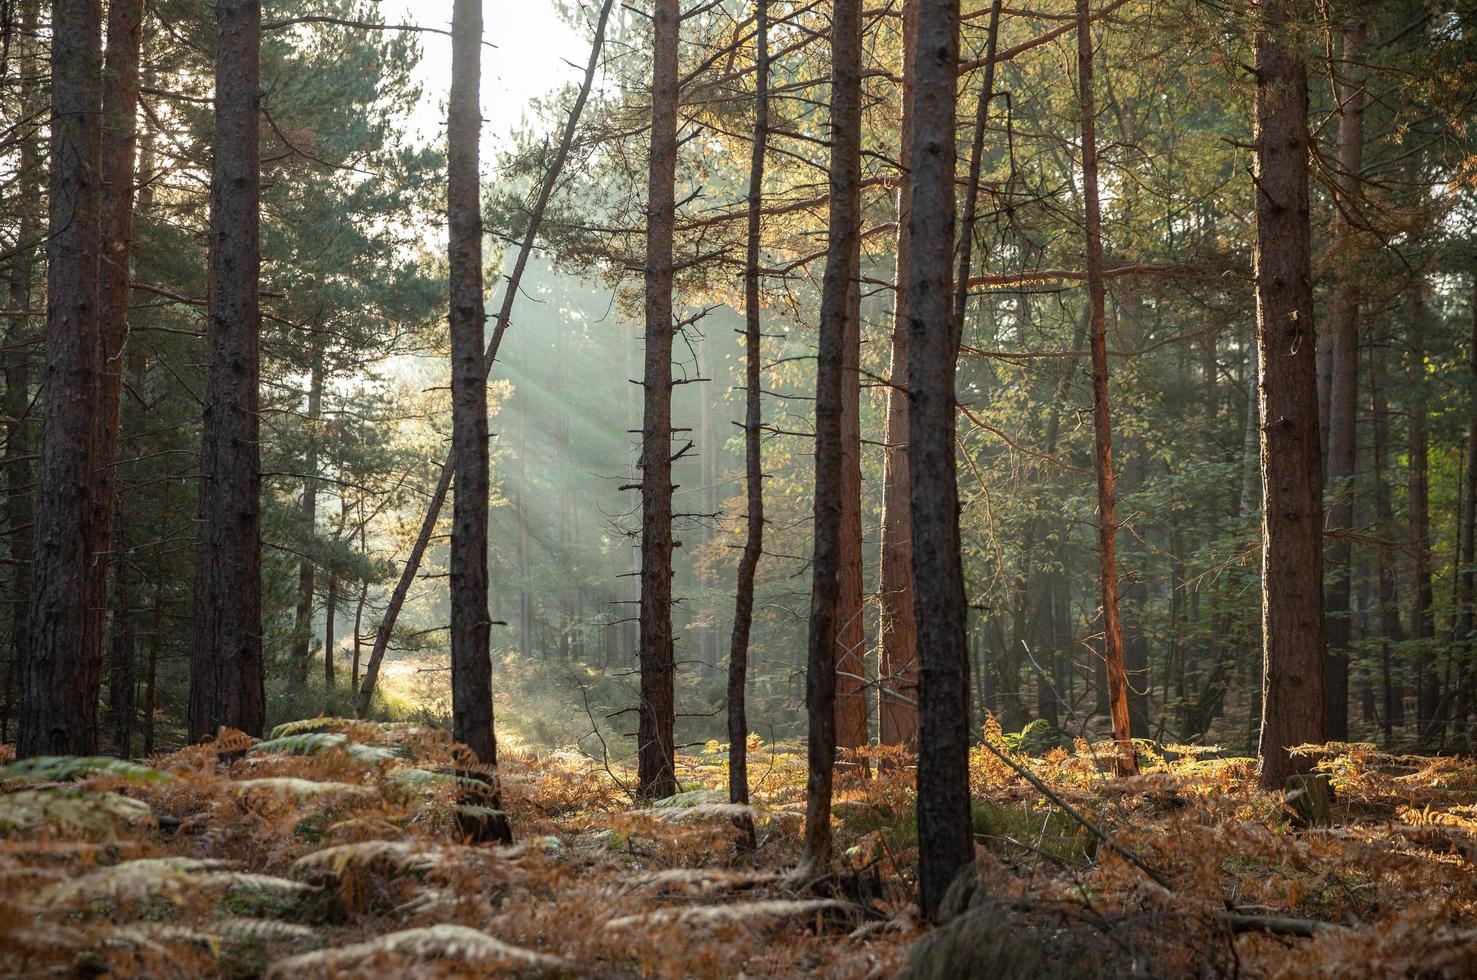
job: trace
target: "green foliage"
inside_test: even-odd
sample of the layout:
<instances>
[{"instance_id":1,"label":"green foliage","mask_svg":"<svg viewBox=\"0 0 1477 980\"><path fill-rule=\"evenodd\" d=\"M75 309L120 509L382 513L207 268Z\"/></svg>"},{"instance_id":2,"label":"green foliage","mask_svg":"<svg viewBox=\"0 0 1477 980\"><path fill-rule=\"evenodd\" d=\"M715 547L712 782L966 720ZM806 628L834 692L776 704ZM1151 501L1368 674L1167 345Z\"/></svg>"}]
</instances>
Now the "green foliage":
<instances>
[{"instance_id":1,"label":"green foliage","mask_svg":"<svg viewBox=\"0 0 1477 980\"><path fill-rule=\"evenodd\" d=\"M264 741L253 746L250 751L257 753L286 753L300 755L311 755L341 751L346 753L357 761L374 764L402 757L404 753L392 747L363 744L350 740L348 736L340 733L310 731Z\"/></svg>"},{"instance_id":2,"label":"green foliage","mask_svg":"<svg viewBox=\"0 0 1477 980\"><path fill-rule=\"evenodd\" d=\"M0 768L0 780L19 780L29 782L44 782L82 779L100 775L131 782L164 782L172 778L169 774L128 760L110 757L37 756L14 761Z\"/></svg>"}]
</instances>

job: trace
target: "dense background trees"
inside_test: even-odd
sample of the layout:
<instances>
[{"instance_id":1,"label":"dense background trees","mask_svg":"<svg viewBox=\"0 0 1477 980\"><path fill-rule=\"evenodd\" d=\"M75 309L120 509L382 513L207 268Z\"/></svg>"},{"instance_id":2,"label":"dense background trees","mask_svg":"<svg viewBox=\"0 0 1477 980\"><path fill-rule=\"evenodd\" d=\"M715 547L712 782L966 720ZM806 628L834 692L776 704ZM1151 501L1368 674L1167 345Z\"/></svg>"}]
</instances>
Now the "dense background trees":
<instances>
[{"instance_id":1,"label":"dense background trees","mask_svg":"<svg viewBox=\"0 0 1477 980\"><path fill-rule=\"evenodd\" d=\"M830 865L831 774L894 770L919 748L927 912L967 854L964 755L989 715L1032 750L1113 734L1125 774L1138 739L1261 754L1268 786L1310 763L1288 749L1325 738L1470 752L1477 704L1477 412L1474 20L1464 4L1036 0L1028 6L793 1L570 11L595 41L584 89L551 93L479 168L470 4L459 3L452 161L441 133L417 133L416 63L448 24L391 25L368 0L160 2L99 2L22 0L5 22L0 228L6 270L4 672L0 735L25 753L158 752L231 726L248 731L316 712L449 720L483 762L493 762L491 692L512 738L636 760L642 797L677 793L683 753L706 742L811 740L811 865Z\"/></svg>"}]
</instances>

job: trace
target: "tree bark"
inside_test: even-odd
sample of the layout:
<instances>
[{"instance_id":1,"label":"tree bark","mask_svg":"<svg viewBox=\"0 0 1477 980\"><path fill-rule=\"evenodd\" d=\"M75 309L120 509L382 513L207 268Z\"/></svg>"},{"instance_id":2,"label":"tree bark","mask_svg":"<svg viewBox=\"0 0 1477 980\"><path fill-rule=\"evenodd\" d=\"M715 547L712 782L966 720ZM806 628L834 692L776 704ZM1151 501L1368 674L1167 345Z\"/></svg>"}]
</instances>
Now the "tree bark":
<instances>
[{"instance_id":1,"label":"tree bark","mask_svg":"<svg viewBox=\"0 0 1477 980\"><path fill-rule=\"evenodd\" d=\"M1098 495L1098 560L1103 613L1104 651L1111 717L1116 750L1115 771L1120 775L1135 775L1138 770L1131 732L1128 686L1124 661L1123 633L1119 609L1116 540L1117 527L1106 338L1105 301L1095 128L1095 108L1089 0L1078 0L1078 57L1081 116L1087 276L1090 315L1090 343L1094 405L1095 459Z\"/></svg>"},{"instance_id":2,"label":"tree bark","mask_svg":"<svg viewBox=\"0 0 1477 980\"><path fill-rule=\"evenodd\" d=\"M1348 740L1349 654L1352 626L1351 586L1353 575L1350 540L1347 534L1353 526L1353 482L1355 477L1358 387L1360 283L1355 245L1358 234L1347 216L1357 211L1364 136L1363 131L1364 90L1361 82L1351 77L1357 72L1367 38L1364 23L1353 19L1344 25L1342 73L1337 89L1340 106L1335 194L1339 207L1335 233L1340 245L1337 279L1330 301L1329 347L1330 373L1328 402L1326 491L1330 499L1329 526L1335 532L1327 544L1328 572L1325 628L1329 649L1325 670L1325 734L1330 740Z\"/></svg>"},{"instance_id":3,"label":"tree bark","mask_svg":"<svg viewBox=\"0 0 1477 980\"><path fill-rule=\"evenodd\" d=\"M844 473L843 416L847 322L859 243L859 160L856 149L859 138L861 9L859 0L835 0L832 7L830 135L830 199L827 260L823 277L817 355L812 586L808 642L806 701L808 724L808 766L803 871L814 877L828 874L832 856L831 812L837 735L837 648L841 633L840 577L842 556Z\"/></svg>"},{"instance_id":4,"label":"tree bark","mask_svg":"<svg viewBox=\"0 0 1477 980\"><path fill-rule=\"evenodd\" d=\"M192 742L228 726L260 737L266 720L262 654L259 408L260 346L260 0L217 0L215 163L212 174L209 279L208 367L201 452L200 531L198 536L189 723Z\"/></svg>"},{"instance_id":5,"label":"tree bark","mask_svg":"<svg viewBox=\"0 0 1477 980\"><path fill-rule=\"evenodd\" d=\"M769 95L768 0L756 0L755 115L749 176L744 288L745 292L745 477L747 504L747 526L745 542L738 569L727 684L727 729L729 740L729 802L748 805L746 688L756 569L763 550L764 508L762 453L762 326L760 300L760 276L763 187L769 126ZM751 851L756 843L752 819L743 816L738 822L741 845Z\"/></svg>"},{"instance_id":6,"label":"tree bark","mask_svg":"<svg viewBox=\"0 0 1477 980\"><path fill-rule=\"evenodd\" d=\"M101 190L99 284L100 408L96 418L97 463L95 508L96 536L103 552L93 565L94 602L89 615L87 644L101 656L107 615L107 557L104 542L111 547L119 581L116 588L120 604L128 601L123 535L112 533L116 500L116 467L131 278L131 260L143 0L115 0L109 5L102 110ZM130 750L133 704L132 639L127 621L128 610L121 605L116 611L111 655L115 662L110 673L109 694L118 746L126 758Z\"/></svg>"},{"instance_id":7,"label":"tree bark","mask_svg":"<svg viewBox=\"0 0 1477 980\"><path fill-rule=\"evenodd\" d=\"M99 262L101 51L101 4L96 0L58 0L52 7L52 99L44 424L35 524L28 643L22 674L18 757L46 754L94 755L98 747L98 698L101 675L101 652L87 643L95 595L93 567L100 549L96 533L96 417L98 413L100 356L98 328Z\"/></svg>"},{"instance_id":8,"label":"tree bark","mask_svg":"<svg viewBox=\"0 0 1477 980\"><path fill-rule=\"evenodd\" d=\"M448 194L452 428L455 483L450 554L451 644L453 727L455 739L469 747L483 764L497 764L490 672L487 558L489 474L487 404L482 354L484 325L479 153L481 122L479 95L482 12L479 0L456 0L453 9L453 58L448 123Z\"/></svg>"},{"instance_id":9,"label":"tree bark","mask_svg":"<svg viewBox=\"0 0 1477 980\"><path fill-rule=\"evenodd\" d=\"M861 17L858 12L855 27L848 25L844 34L833 32L831 116L831 209L850 224L840 241L840 253L834 241L827 259L845 263L847 271L837 315L841 336L840 365L840 469L839 476L840 534L838 542L836 633L836 738L839 749L857 750L868 743L868 715L865 682L861 503L860 336Z\"/></svg>"},{"instance_id":10,"label":"tree bark","mask_svg":"<svg viewBox=\"0 0 1477 980\"><path fill-rule=\"evenodd\" d=\"M903 0L902 19L903 60L900 135L895 284L891 361L887 394L879 600L879 737L882 744L914 747L918 729L917 700L916 626L914 608L908 454L909 420L906 386L909 372L909 313L906 288L911 251L911 174L913 155L912 109L916 46L918 0Z\"/></svg>"},{"instance_id":11,"label":"tree bark","mask_svg":"<svg viewBox=\"0 0 1477 980\"><path fill-rule=\"evenodd\" d=\"M1306 66L1299 50L1287 39L1292 32L1284 0L1262 0L1251 8L1259 16L1254 41L1256 104L1254 189L1256 221L1257 332L1262 481L1262 591L1263 701L1260 749L1262 786L1280 790L1288 776L1311 768L1309 760L1290 756L1289 747L1324 740L1323 508L1310 248Z\"/></svg>"},{"instance_id":12,"label":"tree bark","mask_svg":"<svg viewBox=\"0 0 1477 980\"><path fill-rule=\"evenodd\" d=\"M654 15L652 102L648 182L645 268L645 357L643 375L643 415L640 472L642 507L640 590L640 697L638 731L638 794L647 799L664 798L677 792L674 767L674 657L672 619L673 540L672 521L672 353L675 329L673 314L676 135L680 6L677 0L657 0Z\"/></svg>"},{"instance_id":13,"label":"tree bark","mask_svg":"<svg viewBox=\"0 0 1477 980\"><path fill-rule=\"evenodd\" d=\"M39 124L34 123L19 134L18 169L14 181L18 214L16 250L8 269L9 308L4 365L6 386L4 408L7 421L4 467L6 487L5 512L13 572L11 582L13 609L0 712L0 742L11 741L16 689L29 644L29 613L34 535L33 514L31 353L35 266L43 230L40 214L43 175ZM19 11L17 57L25 59L18 86L19 110L24 117L38 119L44 105L36 78L41 56L36 37L39 0L26 0Z\"/></svg>"},{"instance_id":14,"label":"tree bark","mask_svg":"<svg viewBox=\"0 0 1477 980\"><path fill-rule=\"evenodd\" d=\"M951 267L955 244L955 140L959 18L958 0L919 0L916 66L911 120L914 157L910 227L912 247L907 282L910 340L909 381L909 452L915 615L918 624L920 732L917 783L920 907L927 918L937 917L947 887L973 859L967 767L969 720L965 593L960 549L959 506L955 452L957 343L953 329Z\"/></svg>"}]
</instances>

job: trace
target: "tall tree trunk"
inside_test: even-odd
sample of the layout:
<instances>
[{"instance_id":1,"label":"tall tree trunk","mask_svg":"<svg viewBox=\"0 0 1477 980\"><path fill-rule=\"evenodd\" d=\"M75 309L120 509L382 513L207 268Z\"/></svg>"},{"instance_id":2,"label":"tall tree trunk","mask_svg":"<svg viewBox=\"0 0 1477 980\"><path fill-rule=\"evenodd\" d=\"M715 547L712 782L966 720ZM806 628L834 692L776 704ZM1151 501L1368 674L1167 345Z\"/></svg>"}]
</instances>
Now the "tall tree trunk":
<instances>
[{"instance_id":1,"label":"tall tree trunk","mask_svg":"<svg viewBox=\"0 0 1477 980\"><path fill-rule=\"evenodd\" d=\"M487 561L489 478L487 402L482 360L484 325L479 153L481 122L479 97L482 11L478 0L456 0L453 10L453 68L448 121L448 194L452 416L455 481L450 556L452 696L454 736L488 766L497 764L490 671Z\"/></svg>"},{"instance_id":2,"label":"tall tree trunk","mask_svg":"<svg viewBox=\"0 0 1477 980\"><path fill-rule=\"evenodd\" d=\"M763 550L764 530L764 507L762 453L762 329L760 299L761 223L764 177L769 126L769 95L768 0L756 0L755 116L748 189L745 270L745 479L747 502L747 531L737 576L727 687L727 729L729 740L729 802L748 805L746 688L756 569ZM752 851L756 843L752 820L746 816L738 820L742 846Z\"/></svg>"},{"instance_id":3,"label":"tall tree trunk","mask_svg":"<svg viewBox=\"0 0 1477 980\"><path fill-rule=\"evenodd\" d=\"M260 40L261 8L259 0L217 0L215 164L212 172L208 367L201 452L200 530L198 539L189 721L190 740L212 735L223 725L260 737L266 717L262 658L259 409L260 345Z\"/></svg>"},{"instance_id":4,"label":"tall tree trunk","mask_svg":"<svg viewBox=\"0 0 1477 980\"><path fill-rule=\"evenodd\" d=\"M1348 216L1357 211L1362 164L1364 88L1354 77L1365 46L1366 32L1363 23L1353 19L1344 25L1342 74L1337 88L1340 107L1338 142L1338 171L1335 175L1335 192L1339 207L1336 234L1342 246L1336 282L1330 301L1329 347L1330 365L1326 489L1331 497L1329 523L1334 533L1327 547L1329 561L1326 604L1328 651L1325 670L1325 734L1330 740L1348 740L1349 656L1352 627L1351 587L1353 574L1349 533L1353 525L1353 481L1355 476L1358 388L1360 283L1355 243L1358 235Z\"/></svg>"},{"instance_id":5,"label":"tall tree trunk","mask_svg":"<svg viewBox=\"0 0 1477 980\"><path fill-rule=\"evenodd\" d=\"M1429 499L1429 440L1424 333L1426 279L1423 273L1410 290L1406 365L1410 396L1407 433L1407 493L1414 581L1411 589L1414 605L1410 619L1412 638L1418 641L1416 703L1418 732L1423 739L1434 722L1439 698L1433 644L1435 637L1434 600L1430 536Z\"/></svg>"},{"instance_id":6,"label":"tall tree trunk","mask_svg":"<svg viewBox=\"0 0 1477 980\"><path fill-rule=\"evenodd\" d=\"M300 507L302 527L305 537L310 537L316 532L320 450L319 439L325 376L323 331L315 330L309 347L310 369L305 422L309 430ZM296 608L290 670L294 683L300 686L306 681L311 650L312 626L316 570L316 564L310 557L301 557L299 564L298 599Z\"/></svg>"},{"instance_id":7,"label":"tall tree trunk","mask_svg":"<svg viewBox=\"0 0 1477 980\"><path fill-rule=\"evenodd\" d=\"M678 52L681 8L677 0L657 0L654 15L652 101L648 185L645 268L645 356L643 378L644 395L640 473L642 508L640 591L640 697L638 731L638 792L645 798L664 798L677 792L674 767L674 657L672 619L673 540L672 523L672 384L675 173L677 152Z\"/></svg>"},{"instance_id":8,"label":"tall tree trunk","mask_svg":"<svg viewBox=\"0 0 1477 980\"><path fill-rule=\"evenodd\" d=\"M339 589L339 580L336 572L330 572L326 593L324 614L325 618L324 673L326 696L331 698L336 683L335 672L335 621Z\"/></svg>"},{"instance_id":9,"label":"tall tree trunk","mask_svg":"<svg viewBox=\"0 0 1477 980\"><path fill-rule=\"evenodd\" d=\"M920 905L925 916L936 918L948 886L973 860L967 768L968 740L968 663L965 631L967 615L959 535L959 505L955 451L956 417L955 369L958 345L951 308L951 267L955 244L955 142L959 12L957 0L919 0L912 126L913 130L912 207L909 218L912 247L907 283L910 337L909 404L909 456L915 602L920 663L919 704L920 725L917 788Z\"/></svg>"},{"instance_id":10,"label":"tall tree trunk","mask_svg":"<svg viewBox=\"0 0 1477 980\"><path fill-rule=\"evenodd\" d=\"M912 248L910 222L912 186L910 178L914 153L912 120L918 0L903 0L902 17L903 61L901 107L895 284L891 360L887 397L879 599L879 736L881 744L913 746L918 729L917 696L916 628L912 576L912 537L909 498L908 435L909 313L906 288Z\"/></svg>"},{"instance_id":11,"label":"tall tree trunk","mask_svg":"<svg viewBox=\"0 0 1477 980\"><path fill-rule=\"evenodd\" d=\"M836 742L839 748L855 750L868 744L868 715L865 689L861 502L860 353L861 16L858 5L855 25L848 24L844 33L833 32L831 115L831 214L848 222L838 239L836 221L832 219L828 262L844 263L846 271L836 315L840 334L840 462L838 492L840 529L838 538L835 679Z\"/></svg>"},{"instance_id":12,"label":"tall tree trunk","mask_svg":"<svg viewBox=\"0 0 1477 980\"><path fill-rule=\"evenodd\" d=\"M101 194L99 282L100 408L96 418L97 461L95 511L97 541L110 543L119 578L117 596L120 604L129 602L123 535L112 533L116 500L116 466L131 278L131 260L143 0L115 0L109 5L102 110ZM129 754L134 706L132 648L127 609L121 604L115 614L109 694L119 750L126 758ZM94 562L92 587L96 598L90 611L88 645L101 656L105 631L108 560L104 554Z\"/></svg>"},{"instance_id":13,"label":"tall tree trunk","mask_svg":"<svg viewBox=\"0 0 1477 980\"><path fill-rule=\"evenodd\" d=\"M1289 775L1307 769L1309 760L1290 756L1289 747L1324 740L1323 679L1325 652L1323 597L1323 514L1310 248L1306 66L1291 32L1284 0L1262 0L1251 8L1259 20L1255 27L1256 110L1254 187L1256 220L1257 332L1262 480L1262 593L1263 697L1260 751L1262 785L1280 789Z\"/></svg>"},{"instance_id":14,"label":"tall tree trunk","mask_svg":"<svg viewBox=\"0 0 1477 980\"><path fill-rule=\"evenodd\" d=\"M98 411L100 356L98 329L99 261L101 50L101 4L96 0L57 0L52 9L52 100L44 426L35 523L35 544L29 614L29 642L23 663L18 757L46 754L95 754L98 747L98 697L101 674L101 651L87 644L95 594L93 565L102 549L96 535L96 418Z\"/></svg>"},{"instance_id":15,"label":"tall tree trunk","mask_svg":"<svg viewBox=\"0 0 1477 980\"><path fill-rule=\"evenodd\" d=\"M1078 34L1079 101L1082 120L1083 192L1085 212L1087 281L1089 298L1090 342L1094 404L1095 460L1098 492L1098 538L1099 572L1103 612L1104 650L1110 709L1117 752L1115 768L1119 775L1137 774L1136 756L1132 740L1122 627L1118 604L1117 530L1107 355L1103 258L1099 207L1092 47L1089 0L1077 0Z\"/></svg>"},{"instance_id":16,"label":"tall tree trunk","mask_svg":"<svg viewBox=\"0 0 1477 980\"><path fill-rule=\"evenodd\" d=\"M806 695L808 726L808 770L803 870L814 876L829 872L832 855L831 813L837 734L836 714L837 648L841 633L839 620L845 475L843 416L846 347L851 290L856 277L859 233L859 142L861 9L859 0L835 0L832 7L830 134L830 199L827 259L823 279L819 326L815 421L816 432L813 577L809 626Z\"/></svg>"},{"instance_id":17,"label":"tall tree trunk","mask_svg":"<svg viewBox=\"0 0 1477 980\"><path fill-rule=\"evenodd\" d=\"M43 231L40 208L43 175L39 124L34 122L19 133L18 168L14 181L18 217L16 248L8 269L9 313L4 354L6 437L3 465L5 474L5 515L13 573L10 581L13 613L0 702L0 743L12 740L16 688L29 644L29 612L34 538L31 453L31 359L33 294L36 260ZM37 120L43 109L40 87L36 80L41 54L36 38L39 0L25 0L20 10L18 56L24 58L18 88L18 105L21 116Z\"/></svg>"},{"instance_id":18,"label":"tall tree trunk","mask_svg":"<svg viewBox=\"0 0 1477 980\"><path fill-rule=\"evenodd\" d=\"M512 271L509 275L492 334L483 357L484 382L495 360L509 322L521 279L556 183L563 171L579 120L589 96L602 48L612 0L605 0L598 18L590 55L579 93L566 121L559 145L542 179ZM395 626L435 530L452 481L455 457L453 448L443 462L438 481L429 498L419 531L381 619L358 692L355 708L359 717L366 717L371 705L380 667Z\"/></svg>"}]
</instances>

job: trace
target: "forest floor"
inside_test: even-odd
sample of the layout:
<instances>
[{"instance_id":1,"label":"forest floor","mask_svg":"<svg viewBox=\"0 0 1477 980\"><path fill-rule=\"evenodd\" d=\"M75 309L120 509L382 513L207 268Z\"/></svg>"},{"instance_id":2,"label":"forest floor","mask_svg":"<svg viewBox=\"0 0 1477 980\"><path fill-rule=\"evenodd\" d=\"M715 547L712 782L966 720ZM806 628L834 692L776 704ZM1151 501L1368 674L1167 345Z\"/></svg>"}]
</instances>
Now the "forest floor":
<instances>
[{"instance_id":1,"label":"forest floor","mask_svg":"<svg viewBox=\"0 0 1477 980\"><path fill-rule=\"evenodd\" d=\"M854 763L841 774L835 811L839 875L823 883L794 882L803 807L804 757L798 746L750 745L758 851L738 854L721 745L680 759L681 795L651 807L632 803L629 772L574 753L505 752L501 799L518 839L514 846L465 844L457 828L465 763L444 732L424 726L318 720L279 729L267 743L241 737L188 748L138 765L103 759L30 760L0 767L0 974L23 976L426 976L887 977L906 969L913 977L1477 976L1477 763L1470 759L1390 756L1356 744L1316 752L1336 791L1332 827L1297 830L1280 798L1256 789L1251 759L1210 757L1204 750L1143 745L1144 776L1118 781L1105 774L1106 746L1082 743L1029 755L995 729L985 734L1004 756L1039 777L1052 800L983 746L971 757L980 886L955 896L949 925L925 930L912 903L915 850L912 774L906 759L873 757L871 779ZM1074 808L1113 842L1104 843L1062 808Z\"/></svg>"}]
</instances>

